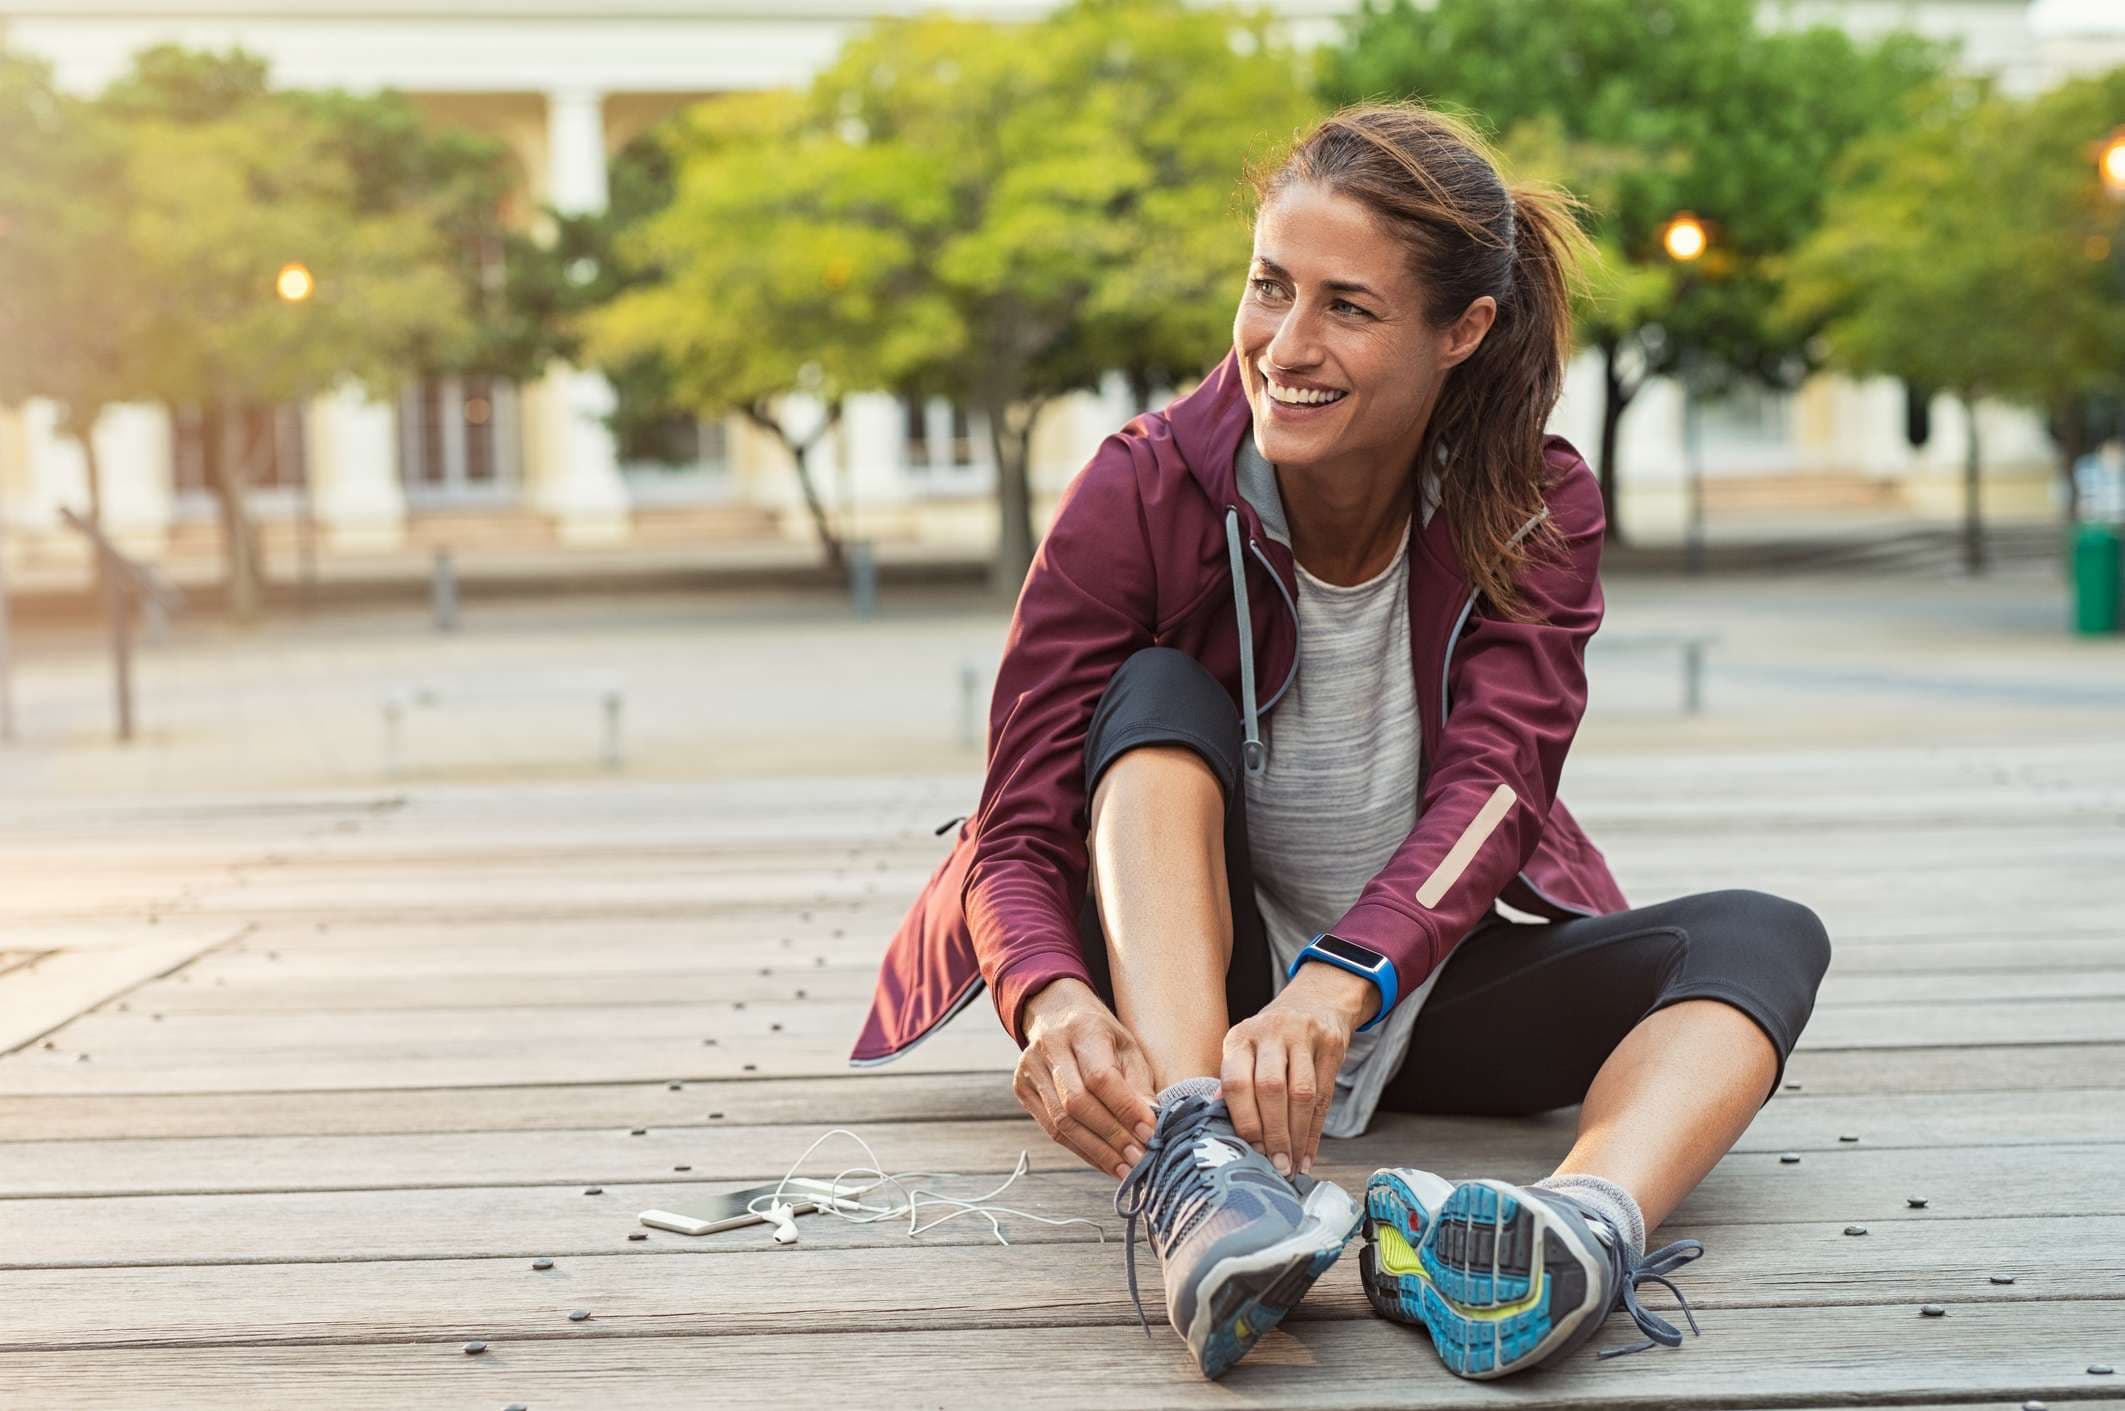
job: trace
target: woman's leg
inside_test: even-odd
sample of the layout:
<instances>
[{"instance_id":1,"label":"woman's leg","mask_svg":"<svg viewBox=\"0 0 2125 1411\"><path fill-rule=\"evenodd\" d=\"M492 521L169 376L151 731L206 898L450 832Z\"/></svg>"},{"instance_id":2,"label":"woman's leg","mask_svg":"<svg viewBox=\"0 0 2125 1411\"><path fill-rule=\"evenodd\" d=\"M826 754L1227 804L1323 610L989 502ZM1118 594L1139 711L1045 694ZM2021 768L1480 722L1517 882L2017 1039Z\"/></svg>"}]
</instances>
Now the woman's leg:
<instances>
[{"instance_id":1,"label":"woman's leg","mask_svg":"<svg viewBox=\"0 0 2125 1411\"><path fill-rule=\"evenodd\" d=\"M1241 782L1241 732L1236 709L1220 684L1195 660L1173 648L1153 647L1134 653L1114 674L1095 709L1086 737L1090 876L1078 927L1091 982L1146 1051L1160 1090L1179 1080L1219 1074L1224 1036L1233 1021L1253 1014L1269 1000L1268 949L1254 897Z\"/></svg>"},{"instance_id":2,"label":"woman's leg","mask_svg":"<svg viewBox=\"0 0 2125 1411\"><path fill-rule=\"evenodd\" d=\"M1581 1102L1577 1139L1554 1173L1595 1176L1623 1187L1638 1202L1650 1235L1731 1146L1776 1088L1829 960L1829 940L1819 918L1805 906L1766 893L1739 889L1701 893L1605 916L1539 924L1496 923L1470 934L1449 958L1412 1031L1411 1048L1382 1098L1384 1108L1519 1115Z\"/></svg>"},{"instance_id":3,"label":"woman's leg","mask_svg":"<svg viewBox=\"0 0 2125 1411\"><path fill-rule=\"evenodd\" d=\"M1092 887L1106 949L1115 1013L1143 1047L1159 1090L1182 1079L1219 1073L1223 1038L1229 1026L1223 992L1232 946L1232 917L1226 888L1222 786L1200 754L1183 744L1132 747L1108 768L1093 794L1090 810Z\"/></svg>"}]
</instances>

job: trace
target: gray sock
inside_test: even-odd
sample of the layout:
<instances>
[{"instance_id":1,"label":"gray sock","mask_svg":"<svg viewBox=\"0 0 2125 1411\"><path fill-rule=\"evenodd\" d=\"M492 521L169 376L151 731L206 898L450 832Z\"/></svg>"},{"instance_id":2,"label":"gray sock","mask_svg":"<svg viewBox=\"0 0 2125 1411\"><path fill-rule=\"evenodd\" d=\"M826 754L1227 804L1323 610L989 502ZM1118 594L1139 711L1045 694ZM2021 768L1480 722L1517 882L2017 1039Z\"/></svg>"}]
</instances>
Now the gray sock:
<instances>
[{"instance_id":1,"label":"gray sock","mask_svg":"<svg viewBox=\"0 0 2125 1411\"><path fill-rule=\"evenodd\" d=\"M1606 1216L1625 1237L1634 1253L1643 1257L1646 1234L1642 1212L1636 1201L1625 1188L1604 1178L1588 1174L1572 1172L1558 1174L1533 1182L1533 1187L1567 1192Z\"/></svg>"},{"instance_id":2,"label":"gray sock","mask_svg":"<svg viewBox=\"0 0 2125 1411\"><path fill-rule=\"evenodd\" d=\"M1218 1093L1221 1079L1214 1076L1183 1079L1174 1082L1157 1094L1155 1105L1162 1110L1171 1103L1188 1096L1216 1097Z\"/></svg>"}]
</instances>

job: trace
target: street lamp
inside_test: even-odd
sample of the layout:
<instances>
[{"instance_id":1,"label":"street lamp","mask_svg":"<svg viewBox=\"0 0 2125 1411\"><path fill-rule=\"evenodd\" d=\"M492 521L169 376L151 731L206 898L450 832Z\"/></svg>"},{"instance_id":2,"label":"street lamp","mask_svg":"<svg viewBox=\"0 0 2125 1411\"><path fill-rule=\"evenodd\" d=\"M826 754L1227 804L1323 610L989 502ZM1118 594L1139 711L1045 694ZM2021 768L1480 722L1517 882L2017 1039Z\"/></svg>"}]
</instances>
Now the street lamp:
<instances>
[{"instance_id":1,"label":"street lamp","mask_svg":"<svg viewBox=\"0 0 2125 1411\"><path fill-rule=\"evenodd\" d=\"M1703 508L1702 475L1695 390L1696 358L1694 347L1686 341L1681 350L1680 367L1683 401L1686 487L1685 572L1699 574L1703 564ZM1684 210L1671 217L1661 228L1661 247L1668 257L1685 270L1675 299L1678 311L1697 278L1694 265L1706 252L1711 241L1706 226L1693 214Z\"/></svg>"},{"instance_id":2,"label":"street lamp","mask_svg":"<svg viewBox=\"0 0 2125 1411\"><path fill-rule=\"evenodd\" d=\"M2112 196L2125 197L2125 124L2113 130L2099 150L2097 166L2105 188Z\"/></svg>"},{"instance_id":3,"label":"street lamp","mask_svg":"<svg viewBox=\"0 0 2125 1411\"><path fill-rule=\"evenodd\" d=\"M315 289L315 280L307 266L299 262L292 261L283 265L277 274L275 288L278 295L284 302L299 303L309 298Z\"/></svg>"}]
</instances>

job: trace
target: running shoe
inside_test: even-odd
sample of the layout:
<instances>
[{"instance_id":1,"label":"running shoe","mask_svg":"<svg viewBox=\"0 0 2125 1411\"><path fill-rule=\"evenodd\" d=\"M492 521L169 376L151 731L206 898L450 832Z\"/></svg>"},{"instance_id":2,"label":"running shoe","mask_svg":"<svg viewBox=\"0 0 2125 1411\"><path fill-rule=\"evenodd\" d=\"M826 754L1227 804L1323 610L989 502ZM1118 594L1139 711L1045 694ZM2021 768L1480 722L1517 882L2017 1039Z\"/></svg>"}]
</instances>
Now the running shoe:
<instances>
[{"instance_id":1,"label":"running shoe","mask_svg":"<svg viewBox=\"0 0 2125 1411\"><path fill-rule=\"evenodd\" d=\"M1567 1192L1482 1179L1458 1183L1438 1199L1410 1260L1408 1244L1382 1237L1375 1253L1371 1301L1385 1316L1424 1325L1448 1370L1468 1379L1492 1379L1568 1356L1595 1335L1619 1303L1649 1340L1597 1353L1597 1360L1683 1342L1681 1332L1638 1301L1637 1284L1650 1279L1674 1292L1694 1334L1700 1332L1684 1296L1665 1275L1705 1252L1699 1240L1679 1240L1641 1257L1603 1213ZM1368 1213L1376 1203L1393 1219L1402 1186L1435 1197L1437 1188L1405 1179L1429 1173L1378 1171L1368 1184Z\"/></svg>"},{"instance_id":2,"label":"running shoe","mask_svg":"<svg viewBox=\"0 0 2125 1411\"><path fill-rule=\"evenodd\" d=\"M1288 1180L1236 1133L1222 1098L1190 1095L1163 1106L1143 1156L1118 1186L1113 1206L1125 1219L1130 1292L1148 1337L1149 1329L1138 1286L1134 1255L1138 1218L1149 1219L1151 1243L1162 1265L1170 1323L1186 1342L1205 1378L1219 1378L1285 1316L1337 1257L1362 1221L1354 1201L1339 1185L1307 1176Z\"/></svg>"}]
</instances>

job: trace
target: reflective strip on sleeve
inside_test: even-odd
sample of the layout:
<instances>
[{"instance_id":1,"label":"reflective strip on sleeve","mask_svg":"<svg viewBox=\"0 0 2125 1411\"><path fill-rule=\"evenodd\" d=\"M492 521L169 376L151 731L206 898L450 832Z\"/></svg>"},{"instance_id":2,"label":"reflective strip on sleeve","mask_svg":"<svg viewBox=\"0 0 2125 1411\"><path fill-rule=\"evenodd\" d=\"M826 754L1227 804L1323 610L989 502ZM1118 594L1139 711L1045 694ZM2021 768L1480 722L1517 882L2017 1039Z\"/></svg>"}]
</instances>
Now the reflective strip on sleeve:
<instances>
[{"instance_id":1,"label":"reflective strip on sleeve","mask_svg":"<svg viewBox=\"0 0 2125 1411\"><path fill-rule=\"evenodd\" d=\"M1516 800L1516 795L1509 785L1500 783L1445 857L1416 894L1416 902L1427 909L1433 909L1449 887L1460 878L1479 850Z\"/></svg>"}]
</instances>

